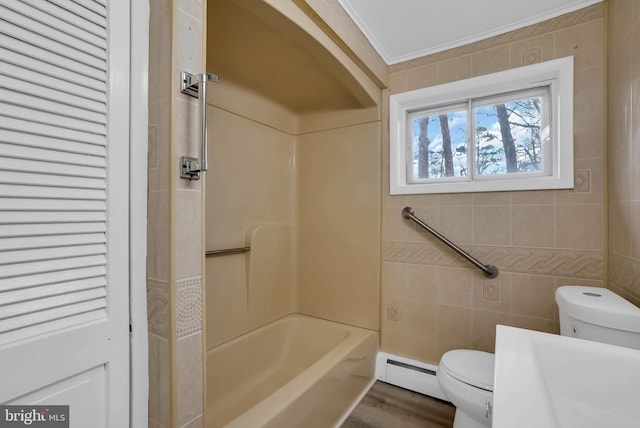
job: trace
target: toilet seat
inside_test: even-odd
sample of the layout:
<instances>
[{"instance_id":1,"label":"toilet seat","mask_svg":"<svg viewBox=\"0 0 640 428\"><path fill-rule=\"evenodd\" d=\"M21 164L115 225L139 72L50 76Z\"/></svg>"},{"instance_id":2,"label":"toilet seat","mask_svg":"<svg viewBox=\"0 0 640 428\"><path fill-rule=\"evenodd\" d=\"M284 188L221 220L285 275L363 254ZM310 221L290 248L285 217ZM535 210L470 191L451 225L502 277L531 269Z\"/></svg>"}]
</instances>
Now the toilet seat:
<instances>
[{"instance_id":1,"label":"toilet seat","mask_svg":"<svg viewBox=\"0 0 640 428\"><path fill-rule=\"evenodd\" d=\"M471 350L453 350L444 354L438 368L450 376L464 383L474 387L488 391L493 392L494 367L495 355L487 352Z\"/></svg>"}]
</instances>

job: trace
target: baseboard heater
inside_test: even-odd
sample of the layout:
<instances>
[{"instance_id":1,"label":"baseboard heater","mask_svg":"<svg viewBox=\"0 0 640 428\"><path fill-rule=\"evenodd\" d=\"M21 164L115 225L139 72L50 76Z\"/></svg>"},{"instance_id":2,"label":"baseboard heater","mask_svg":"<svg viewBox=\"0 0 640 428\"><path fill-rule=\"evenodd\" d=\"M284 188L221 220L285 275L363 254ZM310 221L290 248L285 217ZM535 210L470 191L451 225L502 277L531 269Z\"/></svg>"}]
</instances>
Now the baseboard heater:
<instances>
[{"instance_id":1,"label":"baseboard heater","mask_svg":"<svg viewBox=\"0 0 640 428\"><path fill-rule=\"evenodd\" d=\"M383 352L379 352L377 356L376 365L376 379L403 388L443 400L448 401L441 390L436 377L437 366L406 358Z\"/></svg>"}]
</instances>

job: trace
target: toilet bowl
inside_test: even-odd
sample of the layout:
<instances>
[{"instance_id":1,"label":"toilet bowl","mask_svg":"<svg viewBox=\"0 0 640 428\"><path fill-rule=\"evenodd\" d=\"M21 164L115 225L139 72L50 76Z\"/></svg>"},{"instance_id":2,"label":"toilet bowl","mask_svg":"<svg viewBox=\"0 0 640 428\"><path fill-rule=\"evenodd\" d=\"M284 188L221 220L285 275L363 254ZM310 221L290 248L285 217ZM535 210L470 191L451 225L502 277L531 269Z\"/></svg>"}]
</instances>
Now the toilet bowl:
<instances>
[{"instance_id":1,"label":"toilet bowl","mask_svg":"<svg viewBox=\"0 0 640 428\"><path fill-rule=\"evenodd\" d=\"M483 428L491 426L491 411L493 399L494 354L481 351L467 350L454 350L446 353L442 356L437 372L437 379L444 394L456 408L454 423L454 428Z\"/></svg>"},{"instance_id":2,"label":"toilet bowl","mask_svg":"<svg viewBox=\"0 0 640 428\"><path fill-rule=\"evenodd\" d=\"M604 288L580 286L561 286L556 291L556 301L558 305L561 335L626 347L640 349L640 309L612 291ZM483 428L491 426L491 412L493 400L494 354L480 351L466 350L452 350L443 355L437 370L436 376L443 393L456 407L454 428Z\"/></svg>"}]
</instances>

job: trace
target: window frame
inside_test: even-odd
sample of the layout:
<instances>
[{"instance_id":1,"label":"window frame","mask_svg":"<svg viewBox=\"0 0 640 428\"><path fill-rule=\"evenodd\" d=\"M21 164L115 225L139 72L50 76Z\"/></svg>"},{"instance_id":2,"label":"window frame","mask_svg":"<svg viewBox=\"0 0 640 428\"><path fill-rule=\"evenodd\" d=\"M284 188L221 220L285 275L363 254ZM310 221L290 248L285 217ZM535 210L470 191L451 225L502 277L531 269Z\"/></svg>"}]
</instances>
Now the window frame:
<instances>
[{"instance_id":1,"label":"window frame","mask_svg":"<svg viewBox=\"0 0 640 428\"><path fill-rule=\"evenodd\" d=\"M561 189L572 188L574 184L573 147L573 56L545 62L431 87L391 95L389 99L390 127L390 195L529 190ZM549 153L551 159L545 159L549 164L550 170L547 175L525 173L513 174L501 174L488 178L484 176L453 177L422 180L410 179L411 146L407 137L410 128L410 116L420 111L428 111L452 105L467 103L471 104L470 100L489 99L510 93L536 89L549 86L550 127L551 131ZM475 122L474 112L471 108L468 126ZM475 141L467 141L467 148L471 144L475 145ZM475 163L471 157L470 163Z\"/></svg>"}]
</instances>

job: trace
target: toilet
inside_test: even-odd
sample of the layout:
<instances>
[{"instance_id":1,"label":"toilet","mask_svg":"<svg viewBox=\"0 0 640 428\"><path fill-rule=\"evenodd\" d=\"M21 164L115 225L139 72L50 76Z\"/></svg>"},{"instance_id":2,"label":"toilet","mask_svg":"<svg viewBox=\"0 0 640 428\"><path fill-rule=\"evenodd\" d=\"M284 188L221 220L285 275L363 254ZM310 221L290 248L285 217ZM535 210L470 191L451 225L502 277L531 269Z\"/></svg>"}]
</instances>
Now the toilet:
<instances>
[{"instance_id":1,"label":"toilet","mask_svg":"<svg viewBox=\"0 0 640 428\"><path fill-rule=\"evenodd\" d=\"M560 330L561 335L636 349L640 349L640 308L608 289L603 288L580 286L564 286L558 288L556 292L556 302L559 308Z\"/></svg>"},{"instance_id":2,"label":"toilet","mask_svg":"<svg viewBox=\"0 0 640 428\"><path fill-rule=\"evenodd\" d=\"M561 335L626 347L640 349L640 309L612 291L604 288L581 286L562 286L557 289L556 297L559 313ZM444 354L439 364L436 376L444 395L456 406L454 428L482 428L491 426L491 417L493 390L494 362L494 354L480 351L466 350L453 350Z\"/></svg>"},{"instance_id":3,"label":"toilet","mask_svg":"<svg viewBox=\"0 0 640 428\"><path fill-rule=\"evenodd\" d=\"M491 426L491 411L493 392L493 385L495 356L491 353L480 351L459 349L446 352L442 357L437 370L436 377L444 394L456 408L454 423L454 428L482 428Z\"/></svg>"}]
</instances>

